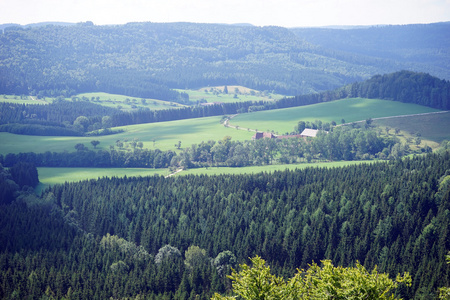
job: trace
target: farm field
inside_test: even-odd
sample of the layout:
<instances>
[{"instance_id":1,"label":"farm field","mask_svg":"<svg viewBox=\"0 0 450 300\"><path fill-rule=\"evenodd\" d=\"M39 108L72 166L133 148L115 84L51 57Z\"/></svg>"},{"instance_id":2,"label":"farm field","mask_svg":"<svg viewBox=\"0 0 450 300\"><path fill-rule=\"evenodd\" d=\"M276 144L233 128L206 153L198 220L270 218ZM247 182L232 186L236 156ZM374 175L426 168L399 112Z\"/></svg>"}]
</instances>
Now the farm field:
<instances>
[{"instance_id":1,"label":"farm field","mask_svg":"<svg viewBox=\"0 0 450 300\"><path fill-rule=\"evenodd\" d=\"M40 183L37 189L40 191L51 185L60 184L67 182L75 182L83 180L97 179L104 177L125 177L123 176L132 177L141 176L164 175L168 175L168 169L156 169L134 168L53 168L39 167L38 171Z\"/></svg>"},{"instance_id":2,"label":"farm field","mask_svg":"<svg viewBox=\"0 0 450 300\"><path fill-rule=\"evenodd\" d=\"M0 94L0 102L14 103L17 104L47 104L47 102L45 101L40 100L36 100L35 96L34 98L33 98L29 96L24 96L10 95L6 95L2 94L1 96Z\"/></svg>"},{"instance_id":3,"label":"farm field","mask_svg":"<svg viewBox=\"0 0 450 300\"><path fill-rule=\"evenodd\" d=\"M434 112L440 111L439 110L423 106L412 104L383 100L359 98L352 98L298 107L256 112L248 114L242 114L237 116L230 121L231 125L238 126L244 128L256 129L259 131L269 131L273 130L281 134L292 132L297 124L300 120L309 121L321 120L323 122L329 122L334 121L340 125L342 118L348 123L373 118Z\"/></svg>"},{"instance_id":4,"label":"farm field","mask_svg":"<svg viewBox=\"0 0 450 300\"><path fill-rule=\"evenodd\" d=\"M219 140L226 136L231 136L233 140L249 140L254 133L231 128L227 128L220 124L221 116L182 120L167 122L142 124L125 126L116 128L125 130L125 132L113 135L93 137L71 137L49 136L37 136L19 135L2 132L0 134L0 154L27 152L32 151L36 153L40 153L48 151L55 152L70 151L75 151L74 145L81 143L91 149L93 148L89 141L96 140L101 141L96 149L102 149L109 150L109 147L115 145L117 140L123 141L137 139L144 143L144 148L166 150L176 150L175 144L181 141L181 148L206 141L211 140Z\"/></svg>"},{"instance_id":5,"label":"farm field","mask_svg":"<svg viewBox=\"0 0 450 300\"><path fill-rule=\"evenodd\" d=\"M176 150L175 144L181 141L181 148L186 147L206 141L211 140L217 141L228 135L234 140L250 140L254 132L245 130L237 130L233 128L225 128L220 122L221 116L213 117L124 126L117 129L124 129L123 133L106 136L92 137L72 137L38 136L17 135L4 132L0 132L0 154L27 152L32 151L38 153L49 151L56 152L69 151L75 151L74 146L79 143L83 143L87 147L92 148L90 141L95 140L101 141L97 148L108 150L110 146L114 146L117 140L123 141L136 139L144 143L144 148L167 150ZM400 115L434 112L438 110L422 106L383 100L361 99L347 99L336 101L305 106L239 115L231 120L231 125L238 125L242 128L258 129L260 131L273 131L281 133L292 132L299 120L311 121L320 120L327 122L334 120L339 124L341 119L351 122L373 118ZM432 134L436 139L441 140L449 136L448 126L428 125L429 130L422 130L422 139L428 139L427 134ZM431 125L436 118L443 118L441 125L449 123L447 115L434 114L428 117ZM398 122L406 122L405 126L409 126L406 118L398 118ZM397 127L391 124L392 128Z\"/></svg>"},{"instance_id":6,"label":"farm field","mask_svg":"<svg viewBox=\"0 0 450 300\"><path fill-rule=\"evenodd\" d=\"M51 185L60 184L67 182L74 182L84 180L95 179L105 177L118 177L149 176L158 175L165 176L169 175L169 169L163 169L126 168L53 168L39 167L38 171L40 183L37 189L40 191ZM176 176L195 175L209 175L232 174L249 174L253 173L283 171L287 169L291 170L300 169L311 167L329 168L344 167L350 165L366 163L374 163L374 161L340 161L338 162L308 163L298 164L277 165L257 166L235 168L225 167L200 168L184 170L176 174Z\"/></svg>"},{"instance_id":7,"label":"farm field","mask_svg":"<svg viewBox=\"0 0 450 300\"><path fill-rule=\"evenodd\" d=\"M393 129L397 128L408 133L413 136L419 133L421 137L425 137L429 140L439 143L445 140L450 140L450 112L428 115L407 116L407 117L383 119L374 121L372 124L383 127L389 127Z\"/></svg>"},{"instance_id":8,"label":"farm field","mask_svg":"<svg viewBox=\"0 0 450 300\"><path fill-rule=\"evenodd\" d=\"M110 107L117 108L122 110L127 111L135 110L141 108L147 108L151 110L157 110L170 109L185 106L177 103L170 102L154 99L144 99L144 101L140 98L132 97L124 95L112 94L100 92L94 93L85 93L76 95L75 97L82 98L84 97L89 99L91 102L105 106Z\"/></svg>"},{"instance_id":9,"label":"farm field","mask_svg":"<svg viewBox=\"0 0 450 300\"><path fill-rule=\"evenodd\" d=\"M373 163L376 161L339 161L335 162L306 163L296 164L274 165L256 166L242 167L238 168L228 167L218 167L200 168L184 170L176 174L176 176L193 175L209 175L232 174L248 174L264 172L269 172L282 171L287 169L290 170L319 167L317 168L334 168L343 167L351 165L367 163Z\"/></svg>"},{"instance_id":10,"label":"farm field","mask_svg":"<svg viewBox=\"0 0 450 300\"><path fill-rule=\"evenodd\" d=\"M207 87L201 88L197 90L189 90L177 89L177 91L184 92L188 94L191 101L199 101L203 99L209 103L216 102L231 103L243 101L261 101L259 100L270 101L280 99L284 97L283 95L270 93L266 92L262 92L244 87L240 86L227 86L228 94L224 93L224 86L218 86L216 87Z\"/></svg>"}]
</instances>

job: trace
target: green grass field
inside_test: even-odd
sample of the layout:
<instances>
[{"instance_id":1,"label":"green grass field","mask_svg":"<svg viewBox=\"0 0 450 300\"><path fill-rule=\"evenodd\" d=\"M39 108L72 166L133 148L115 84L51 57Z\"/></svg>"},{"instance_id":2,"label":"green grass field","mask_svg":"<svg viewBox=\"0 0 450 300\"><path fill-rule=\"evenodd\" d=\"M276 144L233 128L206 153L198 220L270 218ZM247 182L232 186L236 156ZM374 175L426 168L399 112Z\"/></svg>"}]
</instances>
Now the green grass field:
<instances>
[{"instance_id":1,"label":"green grass field","mask_svg":"<svg viewBox=\"0 0 450 300\"><path fill-rule=\"evenodd\" d=\"M172 150L176 150L175 144L181 141L181 148L185 147L189 147L193 144L197 144L211 140L217 141L228 135L234 140L249 140L254 133L225 127L220 122L222 116L205 118L191 119L167 122L154 123L134 125L119 127L117 128L125 130L125 132L113 135L94 137L68 137L36 136L18 135L2 132L0 132L0 154L27 152L32 151L38 153L49 151L54 152L71 151L75 151L74 146L78 143L82 143L89 148L93 148L89 141L95 140L99 140L100 142L96 149L105 149L109 150L109 145L115 145L117 140L123 141L126 139L130 140L137 139L143 142L145 148L151 149Z\"/></svg>"},{"instance_id":2,"label":"green grass field","mask_svg":"<svg viewBox=\"0 0 450 300\"><path fill-rule=\"evenodd\" d=\"M6 95L2 94L1 96L0 94L0 102L14 103L17 104L49 104L45 101L41 100L36 100L36 97L24 96L10 95Z\"/></svg>"},{"instance_id":3,"label":"green grass field","mask_svg":"<svg viewBox=\"0 0 450 300\"><path fill-rule=\"evenodd\" d=\"M393 129L397 128L408 133L412 136L414 136L419 133L421 137L425 137L429 140L439 143L445 140L450 140L450 112L436 114L412 116L405 117L376 120L373 123L378 126L383 127L389 127Z\"/></svg>"},{"instance_id":4,"label":"green grass field","mask_svg":"<svg viewBox=\"0 0 450 300\"><path fill-rule=\"evenodd\" d=\"M136 110L140 108L147 108L151 110L157 110L170 109L179 107L183 107L183 105L177 103L164 101L155 99L144 99L145 101L143 103L142 98L139 98L122 95L105 93L101 92L94 93L87 93L79 94L75 96L81 99L84 97L89 99L93 103L99 104L104 106L116 108L126 111Z\"/></svg>"},{"instance_id":5,"label":"green grass field","mask_svg":"<svg viewBox=\"0 0 450 300\"><path fill-rule=\"evenodd\" d=\"M106 177L124 177L151 176L155 175L166 176L170 173L168 169L154 169L132 168L47 168L39 167L38 171L40 183L36 190L40 192L49 186L57 184L62 184L66 182L76 182L84 180L96 179ZM348 162L342 161L340 162L311 163L284 165L252 166L253 167L231 168L226 167L220 168L216 167L212 168L206 168L190 169L177 173L175 176L196 175L245 174L250 174L254 173L267 172L282 171L287 169L292 170L310 167L333 168L365 163L374 163L374 161L352 161Z\"/></svg>"},{"instance_id":6,"label":"green grass field","mask_svg":"<svg viewBox=\"0 0 450 300\"><path fill-rule=\"evenodd\" d=\"M103 177L122 177L126 176L128 177L147 176L160 175L165 176L169 174L168 169L155 169L133 168L47 168L41 167L43 168L38 168L38 172L40 183L36 190L39 192L45 189L46 187L57 184L62 184L66 182L75 182L85 180L102 178Z\"/></svg>"},{"instance_id":7,"label":"green grass field","mask_svg":"<svg viewBox=\"0 0 450 300\"><path fill-rule=\"evenodd\" d=\"M288 132L292 132L299 121L311 121L320 120L324 122L330 122L334 120L339 125L343 119L347 122L353 122L373 118L401 115L435 112L439 110L417 105L384 100L356 98L328 102L305 106L275 110L263 111L247 114L242 114L237 116L231 120L231 124L246 128L256 129L259 131L269 131L273 130L281 134Z\"/></svg>"},{"instance_id":8,"label":"green grass field","mask_svg":"<svg viewBox=\"0 0 450 300\"><path fill-rule=\"evenodd\" d=\"M221 116L213 117L126 126L118 127L126 131L122 133L108 136L92 137L61 137L16 135L8 133L0 133L0 154L27 152L32 151L38 153L49 151L55 152L68 151L75 151L74 146L78 143L83 143L88 147L92 149L90 142L95 139L101 141L97 149L107 149L118 140L122 141L136 139L143 142L145 149L175 150L175 144L181 141L181 148L186 147L206 141L211 140L217 141L228 135L235 140L249 140L254 133L244 130L238 130L231 128L226 128L220 124ZM238 125L242 128L250 128L262 131L273 130L280 133L292 132L299 120L312 121L320 119L325 122L335 120L338 124L342 118L348 122L395 115L433 112L437 110L421 106L390 101L366 99L347 99L343 100L300 107L238 115L230 121L234 125ZM448 136L448 126L436 126L434 135L443 137ZM421 137L426 138L426 130Z\"/></svg>"},{"instance_id":9,"label":"green grass field","mask_svg":"<svg viewBox=\"0 0 450 300\"><path fill-rule=\"evenodd\" d=\"M228 92L227 94L223 93L224 89L224 86L219 86L215 87L207 87L201 88L197 90L187 90L179 89L176 91L187 93L191 101L198 101L202 99L206 100L209 103L216 102L231 103L245 101L258 101L262 100L267 101L271 101L283 98L285 96L278 94L274 94L266 92L261 92L244 87L240 86L227 86ZM236 98L234 96L236 93Z\"/></svg>"},{"instance_id":10,"label":"green grass field","mask_svg":"<svg viewBox=\"0 0 450 300\"><path fill-rule=\"evenodd\" d=\"M267 172L282 171L287 169L291 170L308 168L309 167L332 168L344 167L346 166L365 163L373 163L376 161L340 161L336 162L307 163L297 164L277 165L257 166L253 166L237 168L225 167L217 167L201 168L184 170L176 174L176 176L193 175L209 175L232 174L251 174L263 172Z\"/></svg>"}]
</instances>

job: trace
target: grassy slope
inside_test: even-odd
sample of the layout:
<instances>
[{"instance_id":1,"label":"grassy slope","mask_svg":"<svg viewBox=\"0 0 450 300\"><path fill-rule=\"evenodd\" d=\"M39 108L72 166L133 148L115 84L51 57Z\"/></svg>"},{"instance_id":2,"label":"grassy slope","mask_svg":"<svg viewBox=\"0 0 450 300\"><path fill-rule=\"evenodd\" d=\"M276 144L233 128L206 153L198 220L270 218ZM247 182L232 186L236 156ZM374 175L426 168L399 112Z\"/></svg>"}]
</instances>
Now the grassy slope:
<instances>
[{"instance_id":1,"label":"grassy slope","mask_svg":"<svg viewBox=\"0 0 450 300\"><path fill-rule=\"evenodd\" d=\"M48 151L75 151L74 144L82 143L91 148L90 141L95 139L100 141L99 149L109 149L109 145L115 145L116 140L132 139L136 138L144 143L144 148L167 150L175 150L175 144L181 141L181 147L188 147L193 144L197 144L203 141L213 140L218 141L228 134L235 140L249 140L254 132L223 127L220 123L221 116L214 117L146 124L133 125L121 127L126 132L114 135L97 137L48 137L17 135L6 133L0 133L0 153L2 154L34 151L38 153ZM437 110L421 106L390 101L365 99L347 99L336 101L307 106L246 114L242 114L232 119L231 123L242 128L249 128L261 130L274 130L280 133L291 132L299 120L312 121L319 119L325 122L333 120L339 123L342 118L349 122L371 118L405 114L432 112ZM447 126L438 126L433 134L446 137L450 134ZM399 118L399 123L406 122L407 118ZM426 138L426 132L421 132L424 139Z\"/></svg>"},{"instance_id":2,"label":"grassy slope","mask_svg":"<svg viewBox=\"0 0 450 300\"><path fill-rule=\"evenodd\" d=\"M90 169L82 168L38 168L38 171L40 183L37 188L38 193L51 185L58 184L62 184L66 182L75 182L83 180L96 179L104 177L122 177L126 176L129 177L138 176L167 175L169 174L168 169L155 169L133 168L88 168Z\"/></svg>"},{"instance_id":3,"label":"grassy slope","mask_svg":"<svg viewBox=\"0 0 450 300\"><path fill-rule=\"evenodd\" d=\"M49 151L55 152L68 151L75 151L74 146L78 143L83 143L90 148L93 148L89 141L95 140L99 140L100 142L96 149L109 149L109 145L115 145L116 140L132 139L136 138L144 143L144 148L167 150L175 150L175 145L178 141L182 142L181 148L188 146L210 140L219 140L228 135L234 140L249 140L254 133L245 131L227 128L220 124L221 116L204 118L191 119L167 122L133 125L118 128L126 130L122 133L108 136L90 137L62 137L18 135L1 132L0 137L0 154L27 152L32 151L38 153Z\"/></svg>"},{"instance_id":4,"label":"grassy slope","mask_svg":"<svg viewBox=\"0 0 450 300\"><path fill-rule=\"evenodd\" d=\"M36 97L34 97L34 99L29 96L26 96L22 99L20 99L20 96L12 95L0 95L0 102L4 102L18 104L48 104L47 102L40 100L36 100Z\"/></svg>"},{"instance_id":5,"label":"grassy slope","mask_svg":"<svg viewBox=\"0 0 450 300\"><path fill-rule=\"evenodd\" d=\"M435 142L439 143L445 140L450 140L450 112L445 113L419 116L411 116L399 118L393 118L374 121L374 124L383 127L389 127L393 129L398 128L409 133L411 135L416 135L418 132L422 138L426 138Z\"/></svg>"},{"instance_id":6,"label":"grassy slope","mask_svg":"<svg viewBox=\"0 0 450 300\"><path fill-rule=\"evenodd\" d=\"M305 106L267 111L262 111L249 114L242 114L232 119L231 124L246 128L257 129L260 131L266 131L273 130L281 134L293 131L299 120L308 121L320 120L324 122L330 122L334 120L337 124L341 123L341 118L348 122L353 122L370 118L384 117L389 116L434 112L439 110L417 105L384 100L353 98Z\"/></svg>"},{"instance_id":7,"label":"grassy slope","mask_svg":"<svg viewBox=\"0 0 450 300\"><path fill-rule=\"evenodd\" d=\"M282 171L287 169L291 170L308 168L309 167L333 168L338 167L342 167L356 164L369 163L374 163L374 161L339 161L337 162L306 163L298 164L277 165L257 166L243 167L239 168L225 167L217 167L207 168L189 169L176 174L176 176L191 175L198 175L202 174L207 175L234 174L251 174L263 172L269 172Z\"/></svg>"},{"instance_id":8,"label":"grassy slope","mask_svg":"<svg viewBox=\"0 0 450 300\"><path fill-rule=\"evenodd\" d=\"M89 179L95 179L105 177L116 177L149 176L158 175L167 176L169 173L168 169L119 168L38 168L40 183L37 189L39 192L51 185L58 184L62 184L66 182L74 182ZM292 170L299 169L303 169L309 167L321 167L332 168L364 163L375 163L372 161L352 161L348 162L343 161L336 162L282 165L257 166L237 168L230 168L226 167L220 168L216 167L210 168L189 169L178 173L176 176L193 175L198 175L243 174L248 174L266 172L282 171L288 169Z\"/></svg>"},{"instance_id":9,"label":"grassy slope","mask_svg":"<svg viewBox=\"0 0 450 300\"><path fill-rule=\"evenodd\" d=\"M219 86L215 87L207 87L201 88L197 90L184 90L178 89L179 92L184 92L188 94L191 101L197 101L203 99L210 103L215 102L231 103L243 101L258 101L262 100L267 101L272 101L276 99L280 99L284 97L283 95L268 93L264 93L244 87L240 86L227 86L228 94L223 94L224 86ZM238 89L237 98L234 98L235 90Z\"/></svg>"},{"instance_id":10,"label":"grassy slope","mask_svg":"<svg viewBox=\"0 0 450 300\"><path fill-rule=\"evenodd\" d=\"M153 99L147 99L145 104L142 103L141 98L139 98L122 95L105 93L101 92L97 92L95 93L87 93L76 95L76 97L82 98L83 96L89 98L89 99L99 97L98 101L96 100L92 102L94 103L109 107L117 108L120 106L122 110L127 111L136 110L140 108L147 108L151 110L158 110L175 108L179 107L183 107L183 105L171 102ZM127 105L126 99L131 100ZM135 104L135 108L130 107Z\"/></svg>"}]
</instances>

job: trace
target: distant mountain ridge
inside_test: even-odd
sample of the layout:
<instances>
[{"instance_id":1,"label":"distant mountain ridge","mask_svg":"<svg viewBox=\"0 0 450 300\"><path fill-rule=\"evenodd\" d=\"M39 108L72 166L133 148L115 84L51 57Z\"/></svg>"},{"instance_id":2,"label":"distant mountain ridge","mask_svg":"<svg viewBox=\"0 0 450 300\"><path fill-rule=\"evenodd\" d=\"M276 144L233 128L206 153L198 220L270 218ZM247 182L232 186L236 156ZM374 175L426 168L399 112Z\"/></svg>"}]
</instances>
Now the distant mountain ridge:
<instances>
[{"instance_id":1,"label":"distant mountain ridge","mask_svg":"<svg viewBox=\"0 0 450 300\"><path fill-rule=\"evenodd\" d=\"M307 94L331 90L350 83L367 79L374 75L406 70L425 72L443 79L450 79L450 41L447 32L450 32L450 23L419 25L389 26L351 29L301 28L290 29L276 26L260 27L238 24L232 25L185 23L131 23L123 25L96 26L91 21L64 26L53 24L27 27L9 26L0 36L0 93L12 94L71 95L76 93L101 91L124 94L136 97L155 98L180 102L185 100L177 93L169 90L175 88L195 88L218 85L240 85L259 90L268 90L289 95Z\"/></svg>"},{"instance_id":2,"label":"distant mountain ridge","mask_svg":"<svg viewBox=\"0 0 450 300\"><path fill-rule=\"evenodd\" d=\"M400 25L389 25L340 29L328 28L295 28L291 30L303 40L323 48L325 53L338 58L347 55L366 57L377 61L381 64L390 64L401 66L405 69L418 72L425 72L443 79L450 79L450 34L450 22L441 22L443 23Z\"/></svg>"}]
</instances>

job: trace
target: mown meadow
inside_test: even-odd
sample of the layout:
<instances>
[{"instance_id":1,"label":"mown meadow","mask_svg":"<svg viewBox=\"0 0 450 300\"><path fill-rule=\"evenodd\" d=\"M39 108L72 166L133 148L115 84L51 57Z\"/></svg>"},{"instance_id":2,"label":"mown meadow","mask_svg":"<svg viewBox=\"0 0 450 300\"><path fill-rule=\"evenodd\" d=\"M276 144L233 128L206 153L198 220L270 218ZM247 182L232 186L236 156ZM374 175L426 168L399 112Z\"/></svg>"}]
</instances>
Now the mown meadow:
<instances>
[{"instance_id":1,"label":"mown meadow","mask_svg":"<svg viewBox=\"0 0 450 300\"><path fill-rule=\"evenodd\" d=\"M146 176L161 175L166 176L170 173L168 169L156 169L134 168L61 168L52 168L42 167L37 169L40 183L36 189L39 193L49 186L57 184L63 184L66 182L75 182L85 180L96 179L106 177L125 177L123 176L131 177Z\"/></svg>"},{"instance_id":2,"label":"mown meadow","mask_svg":"<svg viewBox=\"0 0 450 300\"><path fill-rule=\"evenodd\" d=\"M300 120L313 122L318 119L324 122L330 122L334 121L339 125L343 119L347 123L374 118L435 112L440 110L418 105L384 100L360 98L351 98L305 106L290 108L257 112L253 113L239 115L232 119L231 124L246 128L256 129L259 131L274 131L280 134L293 131L295 126Z\"/></svg>"},{"instance_id":3,"label":"mown meadow","mask_svg":"<svg viewBox=\"0 0 450 300\"><path fill-rule=\"evenodd\" d=\"M450 111L437 114L419 115L402 117L400 118L392 118L375 120L373 124L385 128L388 127L393 129L398 128L407 131L412 135L417 135L437 143L450 139Z\"/></svg>"},{"instance_id":4,"label":"mown meadow","mask_svg":"<svg viewBox=\"0 0 450 300\"><path fill-rule=\"evenodd\" d=\"M117 108L126 111L141 109L160 110L167 109L171 109L179 107L183 107L184 105L173 102L169 102L155 99L149 99L132 97L124 95L106 93L102 92L96 92L92 93L84 93L74 96L79 99L88 99L94 103L109 107Z\"/></svg>"},{"instance_id":5,"label":"mown meadow","mask_svg":"<svg viewBox=\"0 0 450 300\"><path fill-rule=\"evenodd\" d=\"M168 169L125 168L57 168L39 167L38 171L40 183L37 189L39 193L47 187L57 184L62 184L66 182L75 182L85 180L96 179L106 177L127 177L150 176L156 175L165 176L169 176L172 172ZM371 163L375 161L338 161L336 162L306 163L298 164L275 165L255 166L235 168L231 167L216 167L189 169L173 174L173 176L200 175L242 174L254 174L262 172L271 172L319 167L322 168L336 168L358 164Z\"/></svg>"},{"instance_id":6,"label":"mown meadow","mask_svg":"<svg viewBox=\"0 0 450 300\"><path fill-rule=\"evenodd\" d=\"M299 107L241 114L231 119L231 124L239 126L239 130L222 126L223 119L221 116L154 123L124 126L115 128L125 132L112 135L93 137L30 136L24 135L18 135L2 132L0 138L3 142L0 146L0 154L27 152L32 151L38 153L49 151L56 152L69 151L75 151L74 145L81 143L92 149L91 140L101 141L97 148L107 150L119 140L125 142L135 140L142 142L144 148L176 151L178 142L182 142L180 149L211 140L217 141L228 135L234 140L250 140L254 133L246 128L262 131L273 131L282 134L293 131L299 120L310 121L320 120L324 122L334 121L339 124L343 118L347 123L373 118L434 112L438 110L422 106L391 101L358 98L356 99L347 99ZM446 126L429 125L430 130L422 130L421 135L423 140L428 139L427 134L439 137L440 141L450 136ZM410 126L406 118L400 118L395 126L407 131ZM428 117L430 123L434 123L434 118L443 118L444 125L448 123L448 117L438 114L434 114ZM419 126L420 122L410 118L412 124Z\"/></svg>"},{"instance_id":7,"label":"mown meadow","mask_svg":"<svg viewBox=\"0 0 450 300\"><path fill-rule=\"evenodd\" d=\"M283 98L284 96L279 94L271 93L266 91L262 92L241 86L227 86L227 94L225 91L225 86L218 86L214 87L205 87L195 90L181 89L177 89L178 92L188 93L189 99L194 102L203 100L209 103L217 102L230 103L242 101L258 101L262 100L267 101L271 101Z\"/></svg>"},{"instance_id":8,"label":"mown meadow","mask_svg":"<svg viewBox=\"0 0 450 300\"><path fill-rule=\"evenodd\" d=\"M4 132L0 133L0 140L4 141L0 146L0 154L27 152L33 151L37 153L49 151L55 152L70 151L76 151L74 146L79 143L83 143L87 148L94 149L90 143L93 139L101 142L96 148L108 150L110 146L115 146L118 139L123 142L137 140L143 142L143 147L150 149L171 150L176 150L175 144L181 141L181 148L210 140L219 140L226 136L230 136L235 140L243 140L250 139L254 133L225 127L220 123L222 116L205 118L191 119L167 122L132 125L114 128L124 130L124 132L112 135L89 137L36 136L20 135L12 134Z\"/></svg>"}]
</instances>

